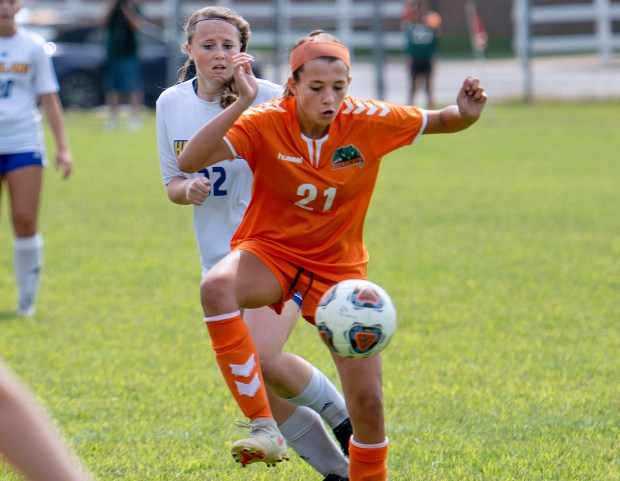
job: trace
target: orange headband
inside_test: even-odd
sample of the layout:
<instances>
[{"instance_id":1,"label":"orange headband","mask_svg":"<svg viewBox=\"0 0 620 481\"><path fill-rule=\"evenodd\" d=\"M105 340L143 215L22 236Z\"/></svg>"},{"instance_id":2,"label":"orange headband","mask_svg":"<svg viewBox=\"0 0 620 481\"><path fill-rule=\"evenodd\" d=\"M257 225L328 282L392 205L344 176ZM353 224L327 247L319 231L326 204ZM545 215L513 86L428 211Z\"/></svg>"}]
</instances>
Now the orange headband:
<instances>
[{"instance_id":1,"label":"orange headband","mask_svg":"<svg viewBox=\"0 0 620 481\"><path fill-rule=\"evenodd\" d=\"M301 44L292 50L290 58L290 62L291 72L295 72L300 67L308 61L321 57L334 57L344 61L348 68L350 65L350 58L349 51L346 46L335 42L325 41L308 41Z\"/></svg>"}]
</instances>

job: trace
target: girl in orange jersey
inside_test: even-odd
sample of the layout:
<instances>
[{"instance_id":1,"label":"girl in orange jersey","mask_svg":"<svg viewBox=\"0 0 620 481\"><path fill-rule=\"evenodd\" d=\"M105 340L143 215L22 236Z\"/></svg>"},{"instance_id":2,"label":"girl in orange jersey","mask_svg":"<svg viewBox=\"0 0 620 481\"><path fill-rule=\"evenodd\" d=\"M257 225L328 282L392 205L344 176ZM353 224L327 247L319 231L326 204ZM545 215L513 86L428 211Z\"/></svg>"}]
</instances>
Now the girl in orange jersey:
<instances>
[{"instance_id":1,"label":"girl in orange jersey","mask_svg":"<svg viewBox=\"0 0 620 481\"><path fill-rule=\"evenodd\" d=\"M319 298L332 285L348 278L366 278L368 255L362 240L364 222L382 156L414 142L423 134L450 133L466 129L478 120L488 98L478 79L467 76L458 92L455 105L433 111L348 97L350 63L348 49L331 35L317 30L299 41L290 53L291 73L283 97L249 109L258 89L245 54L234 57L235 79L240 91L240 99L202 127L190 140L178 158L181 171L194 172L222 160L243 156L255 175L252 196L245 216L231 242L234 249L205 276L201 285L201 300L216 354L226 353L226 339L232 336L242 341L245 335L239 308L270 305L278 312L283 303L298 291L303 294L302 316L312 324ZM349 450L350 458L349 476L351 481L386 481L388 440L385 434L380 355L362 359L349 359L332 355L340 377L353 427ZM234 377L225 373L234 396Z\"/></svg>"},{"instance_id":2,"label":"girl in orange jersey","mask_svg":"<svg viewBox=\"0 0 620 481\"><path fill-rule=\"evenodd\" d=\"M170 200L181 205L194 205L194 227L204 276L230 249L230 240L240 221L249 202L252 183L252 174L245 160L224 161L193 174L185 174L179 170L176 157L192 134L237 98L233 82L232 57L240 52L246 52L251 34L249 22L228 7L208 6L195 11L186 22L188 60L181 74L182 81L163 92L156 105L158 148L162 175ZM322 372L300 357L282 350L299 317L300 305L291 299L280 316L267 307L244 310L243 316L259 354L262 374L267 385L272 413L285 440L305 461L323 475L327 481L346 481L348 469L347 454L351 429L344 399L333 384ZM286 445L281 443L276 442L254 446L259 453L237 453L243 464L260 461L271 465L286 457ZM282 95L282 86L258 78L257 104ZM249 376L234 387L251 394L255 371L248 369ZM250 430L255 430L265 422L256 410ZM331 427L344 452L340 450L327 431L323 421ZM248 405L257 404L251 395L243 395L244 403ZM237 365L247 363L246 359L229 361ZM196 73L185 78L192 69ZM190 69L190 58L195 68Z\"/></svg>"}]
</instances>

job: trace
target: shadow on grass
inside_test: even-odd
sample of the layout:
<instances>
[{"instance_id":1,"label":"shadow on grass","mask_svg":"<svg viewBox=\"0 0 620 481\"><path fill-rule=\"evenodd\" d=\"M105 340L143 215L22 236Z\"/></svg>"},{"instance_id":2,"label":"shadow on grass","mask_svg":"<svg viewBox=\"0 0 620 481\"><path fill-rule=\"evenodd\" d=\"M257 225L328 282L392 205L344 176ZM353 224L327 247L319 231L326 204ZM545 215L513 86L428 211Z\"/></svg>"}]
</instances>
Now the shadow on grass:
<instances>
[{"instance_id":1,"label":"shadow on grass","mask_svg":"<svg viewBox=\"0 0 620 481\"><path fill-rule=\"evenodd\" d=\"M7 320L13 320L19 317L15 311L0 311L0 322Z\"/></svg>"}]
</instances>

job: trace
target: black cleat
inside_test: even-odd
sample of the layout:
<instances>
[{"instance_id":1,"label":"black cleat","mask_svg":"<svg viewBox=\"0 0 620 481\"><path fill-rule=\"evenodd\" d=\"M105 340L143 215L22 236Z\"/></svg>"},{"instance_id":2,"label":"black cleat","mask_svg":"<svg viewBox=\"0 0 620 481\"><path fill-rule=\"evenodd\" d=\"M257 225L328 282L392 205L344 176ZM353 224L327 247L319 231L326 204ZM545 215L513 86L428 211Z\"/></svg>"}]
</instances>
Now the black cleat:
<instances>
[{"instance_id":1,"label":"black cleat","mask_svg":"<svg viewBox=\"0 0 620 481\"><path fill-rule=\"evenodd\" d=\"M352 435L352 426L349 418L347 418L336 427L333 430L334 435L339 443L344 454L347 458L349 455L349 440ZM337 478L333 478L334 481L337 481ZM329 477L324 480L329 481Z\"/></svg>"},{"instance_id":2,"label":"black cleat","mask_svg":"<svg viewBox=\"0 0 620 481\"><path fill-rule=\"evenodd\" d=\"M324 478L324 480L322 481L349 481L349 478L342 477L335 474L328 474L328 476Z\"/></svg>"}]
</instances>

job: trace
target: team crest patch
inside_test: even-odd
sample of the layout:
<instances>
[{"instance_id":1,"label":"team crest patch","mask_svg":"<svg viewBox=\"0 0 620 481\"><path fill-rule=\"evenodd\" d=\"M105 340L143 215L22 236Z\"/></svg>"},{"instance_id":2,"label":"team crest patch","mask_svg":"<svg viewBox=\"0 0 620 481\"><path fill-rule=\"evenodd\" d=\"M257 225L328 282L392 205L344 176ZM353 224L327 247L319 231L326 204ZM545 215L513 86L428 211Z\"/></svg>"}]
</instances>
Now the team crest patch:
<instances>
[{"instance_id":1,"label":"team crest patch","mask_svg":"<svg viewBox=\"0 0 620 481\"><path fill-rule=\"evenodd\" d=\"M362 154L356 147L352 145L345 147L341 147L335 150L332 160L332 169L335 170L357 165L361 168L364 164L364 160Z\"/></svg>"}]
</instances>

